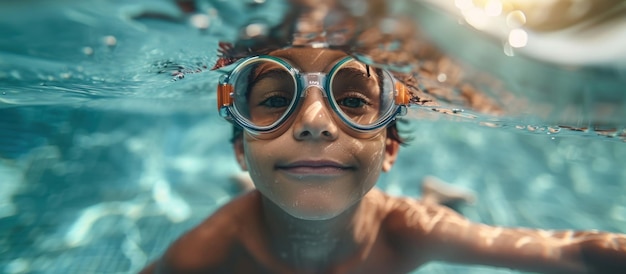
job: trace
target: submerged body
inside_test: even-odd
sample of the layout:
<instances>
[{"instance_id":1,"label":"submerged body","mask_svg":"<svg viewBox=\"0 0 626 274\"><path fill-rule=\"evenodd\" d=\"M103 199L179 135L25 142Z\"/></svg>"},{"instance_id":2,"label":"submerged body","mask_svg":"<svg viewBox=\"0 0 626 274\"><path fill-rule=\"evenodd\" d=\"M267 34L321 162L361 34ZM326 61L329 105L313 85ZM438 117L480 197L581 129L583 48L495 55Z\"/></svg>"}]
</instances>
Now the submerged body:
<instances>
[{"instance_id":1,"label":"submerged body","mask_svg":"<svg viewBox=\"0 0 626 274\"><path fill-rule=\"evenodd\" d=\"M263 203L262 194L257 191L250 192L232 201L174 243L159 262L151 266L141 273L407 273L430 261L437 260L452 262L491 265L545 273L620 273L624 263L616 257L624 257L626 239L621 235L595 232L549 231L493 227L470 222L462 216L444 206L429 204L409 198L398 198L387 195L377 189L372 189L356 207L350 210L352 217L343 227L335 229L318 228L314 224L285 215L279 220L264 213L267 205ZM591 268L584 262L593 262L597 268Z\"/></svg>"},{"instance_id":2,"label":"submerged body","mask_svg":"<svg viewBox=\"0 0 626 274\"><path fill-rule=\"evenodd\" d=\"M294 69L265 64L248 70L247 76L238 78L244 83L232 85L225 95L239 98L240 102L228 106L234 121L245 129L234 140L235 156L242 169L248 171L257 189L230 202L174 243L160 260L146 268L143 273L407 273L430 261L491 265L547 273L621 273L626 267L626 235L599 232L552 231L495 227L471 222L447 207L424 201L389 196L374 187L381 173L391 169L396 160L401 141L395 134L395 125L389 121L385 126L359 130L355 126L374 124L386 111L380 101L391 92L398 95L398 90L387 90L381 83L381 73L370 73L369 67L356 64L347 68L358 73L334 73L335 61L347 57L344 51L303 47L277 50L270 55L287 60ZM332 79L346 77L341 85L309 84L305 87L284 84L295 83L300 71L308 75L320 72ZM266 132L264 126L275 123L277 128Z\"/></svg>"}]
</instances>

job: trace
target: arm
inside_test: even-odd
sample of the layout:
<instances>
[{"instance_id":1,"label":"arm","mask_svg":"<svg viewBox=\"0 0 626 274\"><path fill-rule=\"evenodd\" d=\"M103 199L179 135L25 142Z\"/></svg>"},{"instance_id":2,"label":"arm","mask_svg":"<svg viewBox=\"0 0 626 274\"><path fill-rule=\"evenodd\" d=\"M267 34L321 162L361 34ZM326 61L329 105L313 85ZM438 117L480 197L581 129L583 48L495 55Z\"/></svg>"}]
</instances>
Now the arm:
<instances>
[{"instance_id":1,"label":"arm","mask_svg":"<svg viewBox=\"0 0 626 274\"><path fill-rule=\"evenodd\" d=\"M445 207L424 205L414 201L405 214L407 221L402 229L404 237L408 238L418 252L429 259L470 264L481 264L546 273L623 273L626 268L626 235L597 232L554 231L513 228L494 227L470 222L462 216Z\"/></svg>"},{"instance_id":2,"label":"arm","mask_svg":"<svg viewBox=\"0 0 626 274\"><path fill-rule=\"evenodd\" d=\"M622 273L626 267L626 236L615 234L596 232L555 231L494 227L474 223L470 223L460 230L464 232L450 234L444 227L445 221L439 226L435 226L431 234L442 246L438 255L444 260L461 262L493 265L546 273Z\"/></svg>"}]
</instances>

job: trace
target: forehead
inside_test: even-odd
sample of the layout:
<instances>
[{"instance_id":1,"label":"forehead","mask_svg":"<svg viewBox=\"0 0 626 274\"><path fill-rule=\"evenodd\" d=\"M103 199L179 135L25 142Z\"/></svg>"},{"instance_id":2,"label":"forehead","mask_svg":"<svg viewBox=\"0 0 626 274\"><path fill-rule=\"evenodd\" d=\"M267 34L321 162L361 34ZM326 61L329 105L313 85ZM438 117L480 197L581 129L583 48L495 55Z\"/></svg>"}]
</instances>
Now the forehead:
<instances>
[{"instance_id":1,"label":"forehead","mask_svg":"<svg viewBox=\"0 0 626 274\"><path fill-rule=\"evenodd\" d=\"M339 59L348 55L345 52L336 50L328 49L306 48L288 48L274 51L269 54L270 55L283 58L288 60L295 66L305 72L311 72L324 71L334 64Z\"/></svg>"}]
</instances>

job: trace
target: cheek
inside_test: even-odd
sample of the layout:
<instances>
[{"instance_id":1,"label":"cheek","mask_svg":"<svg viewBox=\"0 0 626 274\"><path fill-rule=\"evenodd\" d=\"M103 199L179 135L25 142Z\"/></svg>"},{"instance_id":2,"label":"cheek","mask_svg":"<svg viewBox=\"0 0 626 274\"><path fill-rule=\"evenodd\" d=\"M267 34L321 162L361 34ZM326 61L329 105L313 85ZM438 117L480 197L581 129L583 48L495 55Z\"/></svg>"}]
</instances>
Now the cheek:
<instances>
[{"instance_id":1,"label":"cheek","mask_svg":"<svg viewBox=\"0 0 626 274\"><path fill-rule=\"evenodd\" d=\"M373 169L380 170L384 158L385 146L385 140L382 136L376 138L364 140L360 140L356 139L352 140L352 144L346 147L348 148L350 154L355 155L363 167L368 167L369 169Z\"/></svg>"},{"instance_id":2,"label":"cheek","mask_svg":"<svg viewBox=\"0 0 626 274\"><path fill-rule=\"evenodd\" d=\"M256 139L252 137L247 137L244 141L243 147L245 155L245 161L247 165L249 174L253 181L256 188L262 191L266 195L270 195L272 196L278 191L275 186L276 182L274 166L275 159L281 155L281 151L286 150L285 145L281 145L282 142L268 142L270 141Z\"/></svg>"},{"instance_id":3,"label":"cheek","mask_svg":"<svg viewBox=\"0 0 626 274\"><path fill-rule=\"evenodd\" d=\"M246 140L244 143L245 161L248 167L250 174L253 178L261 176L260 172L264 170L264 164L267 164L267 158L271 152L267 151L267 146L264 146L255 140Z\"/></svg>"},{"instance_id":4,"label":"cheek","mask_svg":"<svg viewBox=\"0 0 626 274\"><path fill-rule=\"evenodd\" d=\"M350 145L345 146L346 152L354 156L359 164L360 168L358 175L358 180L363 191L366 192L375 185L382 170L385 148L385 140L382 136L374 139L360 140L356 139L352 140Z\"/></svg>"}]
</instances>

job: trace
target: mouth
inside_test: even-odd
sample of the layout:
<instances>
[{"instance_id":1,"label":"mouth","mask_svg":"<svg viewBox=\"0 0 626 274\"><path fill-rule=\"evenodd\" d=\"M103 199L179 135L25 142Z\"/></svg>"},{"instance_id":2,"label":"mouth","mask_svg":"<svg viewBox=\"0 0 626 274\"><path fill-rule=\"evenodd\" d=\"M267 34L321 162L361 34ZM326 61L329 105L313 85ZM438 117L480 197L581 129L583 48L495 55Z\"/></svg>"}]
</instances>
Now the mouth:
<instances>
[{"instance_id":1,"label":"mouth","mask_svg":"<svg viewBox=\"0 0 626 274\"><path fill-rule=\"evenodd\" d=\"M276 169L290 174L301 176L313 175L324 176L335 176L343 174L348 171L352 170L353 167L346 165L333 161L327 161L323 160L321 161L300 161L292 162L285 164L280 164L276 166Z\"/></svg>"}]
</instances>

